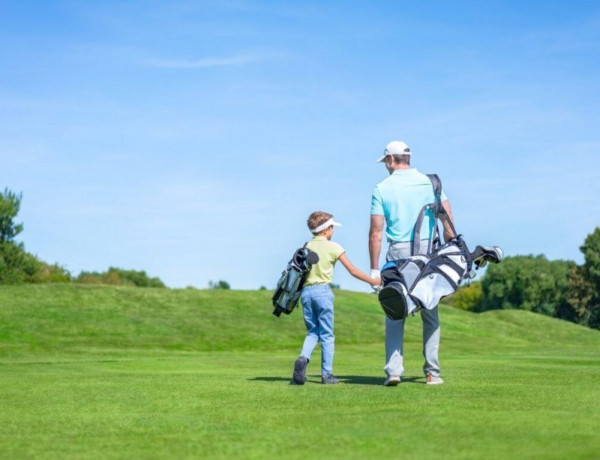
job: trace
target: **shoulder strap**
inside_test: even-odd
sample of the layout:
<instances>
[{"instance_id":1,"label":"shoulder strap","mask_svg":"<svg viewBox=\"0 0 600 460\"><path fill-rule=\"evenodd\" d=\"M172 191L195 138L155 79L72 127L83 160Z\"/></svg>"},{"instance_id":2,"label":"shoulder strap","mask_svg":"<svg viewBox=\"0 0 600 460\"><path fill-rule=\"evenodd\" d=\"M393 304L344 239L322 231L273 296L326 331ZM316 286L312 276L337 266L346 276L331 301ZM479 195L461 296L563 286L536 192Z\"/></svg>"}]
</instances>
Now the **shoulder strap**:
<instances>
[{"instance_id":1,"label":"shoulder strap","mask_svg":"<svg viewBox=\"0 0 600 460\"><path fill-rule=\"evenodd\" d=\"M447 223L451 230L454 237L458 236L455 228L453 223L445 209L442 205L441 199L442 187L441 181L436 174L428 175L432 183L434 189L435 201L435 206L434 210L436 219L439 218L442 223ZM437 222L436 224L436 230L437 228Z\"/></svg>"},{"instance_id":2,"label":"shoulder strap","mask_svg":"<svg viewBox=\"0 0 600 460\"><path fill-rule=\"evenodd\" d=\"M420 237L421 229L425 214L430 208L434 215L434 226L427 250L427 254L430 254L432 250L432 246L439 245L439 231L437 221L439 218L443 223L447 221L455 237L457 234L454 227L448 215L441 202L442 184L437 174L428 174L427 176L431 182L434 194L434 202L427 204L421 209L414 228L414 235L411 250L411 255L417 255L420 251Z\"/></svg>"},{"instance_id":3,"label":"shoulder strap","mask_svg":"<svg viewBox=\"0 0 600 460\"><path fill-rule=\"evenodd\" d=\"M440 213L443 208L441 204L442 183L437 174L428 174L427 176L431 181L434 193L434 212L436 216Z\"/></svg>"}]
</instances>

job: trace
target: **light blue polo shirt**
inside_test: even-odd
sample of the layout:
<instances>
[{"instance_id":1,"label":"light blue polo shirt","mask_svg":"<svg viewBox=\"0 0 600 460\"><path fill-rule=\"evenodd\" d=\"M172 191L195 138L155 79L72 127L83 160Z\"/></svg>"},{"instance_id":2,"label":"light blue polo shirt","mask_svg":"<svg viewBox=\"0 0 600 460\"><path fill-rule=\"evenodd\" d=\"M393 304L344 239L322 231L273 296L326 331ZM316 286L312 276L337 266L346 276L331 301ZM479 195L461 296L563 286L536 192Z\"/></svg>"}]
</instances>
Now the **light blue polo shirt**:
<instances>
[{"instance_id":1,"label":"light blue polo shirt","mask_svg":"<svg viewBox=\"0 0 600 460\"><path fill-rule=\"evenodd\" d=\"M429 178L415 168L397 170L384 180L376 185L372 196L371 215L384 215L386 223L386 232L387 240L391 242L409 242L413 240L415 223L423 206L434 201L433 187ZM421 231L421 239L431 238L434 224L433 214L430 209L425 217ZM446 195L442 189L441 200L442 202L448 199Z\"/></svg>"}]
</instances>

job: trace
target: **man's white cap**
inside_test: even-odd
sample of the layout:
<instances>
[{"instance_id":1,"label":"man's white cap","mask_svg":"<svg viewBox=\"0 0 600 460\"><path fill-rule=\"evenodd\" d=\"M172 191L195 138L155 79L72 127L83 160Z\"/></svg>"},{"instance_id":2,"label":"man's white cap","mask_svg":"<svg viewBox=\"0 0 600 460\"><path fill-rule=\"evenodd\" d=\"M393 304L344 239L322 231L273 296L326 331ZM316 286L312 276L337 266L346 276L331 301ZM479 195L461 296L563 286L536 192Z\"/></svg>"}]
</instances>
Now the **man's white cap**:
<instances>
[{"instance_id":1,"label":"man's white cap","mask_svg":"<svg viewBox=\"0 0 600 460\"><path fill-rule=\"evenodd\" d=\"M331 226L342 226L342 224L334 221L332 217L325 222L317 227L311 230L312 233L315 234L319 233L324 230L330 227Z\"/></svg>"},{"instance_id":2,"label":"man's white cap","mask_svg":"<svg viewBox=\"0 0 600 460\"><path fill-rule=\"evenodd\" d=\"M391 141L386 147L384 151L384 155L376 162L383 162L388 155L411 155L410 149L406 143L401 141Z\"/></svg>"}]
</instances>

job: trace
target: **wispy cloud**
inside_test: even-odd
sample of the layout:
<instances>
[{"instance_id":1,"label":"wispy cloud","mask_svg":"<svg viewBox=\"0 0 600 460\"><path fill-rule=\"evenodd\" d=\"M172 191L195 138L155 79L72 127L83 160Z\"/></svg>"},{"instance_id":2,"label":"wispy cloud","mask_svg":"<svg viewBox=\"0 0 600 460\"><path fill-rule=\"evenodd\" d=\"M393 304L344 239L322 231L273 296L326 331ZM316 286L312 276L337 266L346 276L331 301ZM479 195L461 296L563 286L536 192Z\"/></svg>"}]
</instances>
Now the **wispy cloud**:
<instances>
[{"instance_id":1,"label":"wispy cloud","mask_svg":"<svg viewBox=\"0 0 600 460\"><path fill-rule=\"evenodd\" d=\"M173 69L195 69L221 67L234 66L239 66L263 61L277 58L283 56L280 54L250 54L216 58L205 58L194 60L181 60L159 59L150 59L145 62L149 65L158 68Z\"/></svg>"}]
</instances>

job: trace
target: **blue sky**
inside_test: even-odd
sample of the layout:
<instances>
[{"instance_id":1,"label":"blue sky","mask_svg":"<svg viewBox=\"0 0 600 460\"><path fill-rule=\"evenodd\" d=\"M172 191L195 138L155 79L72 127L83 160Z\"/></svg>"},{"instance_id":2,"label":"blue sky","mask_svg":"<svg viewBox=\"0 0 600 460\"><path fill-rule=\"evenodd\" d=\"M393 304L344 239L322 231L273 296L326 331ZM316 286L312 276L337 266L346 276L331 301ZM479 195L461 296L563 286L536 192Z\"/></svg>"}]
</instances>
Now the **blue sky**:
<instances>
[{"instance_id":1,"label":"blue sky","mask_svg":"<svg viewBox=\"0 0 600 460\"><path fill-rule=\"evenodd\" d=\"M313 210L331 211L344 225L334 235L355 265L368 271L367 237L371 189L388 174L376 160L389 140L402 139L411 146L415 168L439 174L452 204L457 226L470 244L497 244L509 255L538 254L582 262L579 246L600 222L600 6L597 2L535 1L446 2L250 1L56 1L0 1L0 185L24 194L20 216L26 227L20 238L27 250L52 263L57 262L76 274L83 270L103 271L110 266L147 271L173 287L207 287L209 280L227 280L234 289L272 288L294 249L310 237L304 222ZM369 290L338 266L334 280L346 289Z\"/></svg>"}]
</instances>

